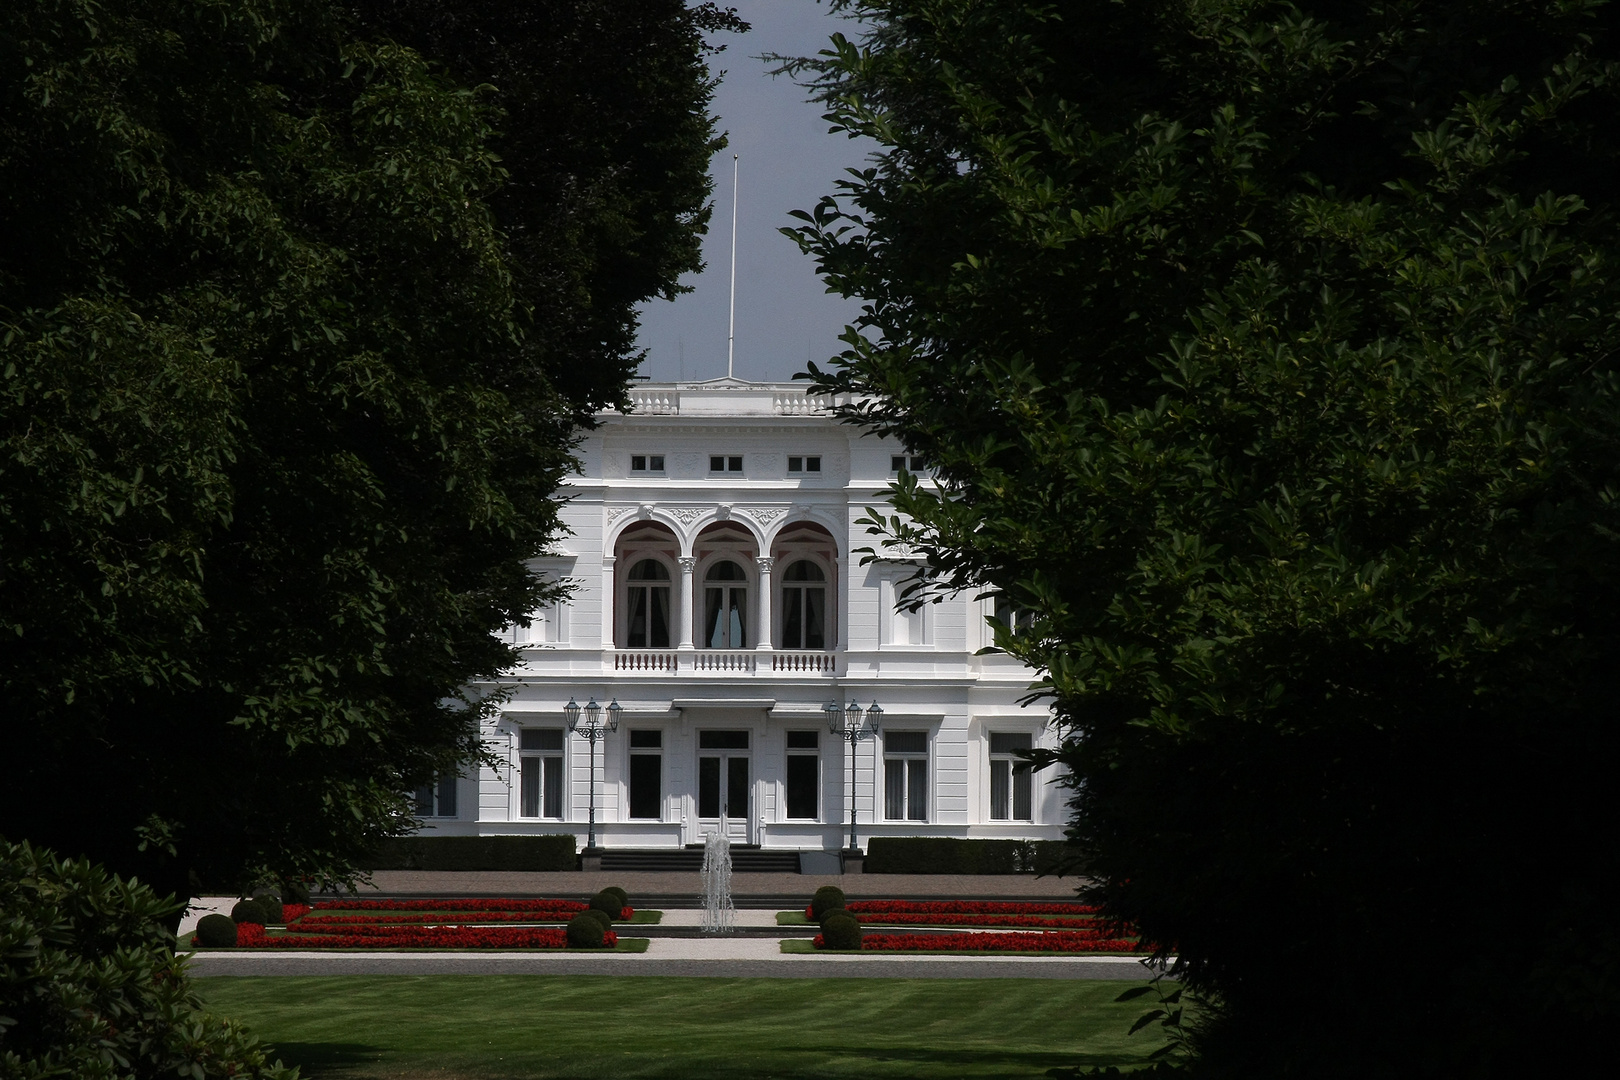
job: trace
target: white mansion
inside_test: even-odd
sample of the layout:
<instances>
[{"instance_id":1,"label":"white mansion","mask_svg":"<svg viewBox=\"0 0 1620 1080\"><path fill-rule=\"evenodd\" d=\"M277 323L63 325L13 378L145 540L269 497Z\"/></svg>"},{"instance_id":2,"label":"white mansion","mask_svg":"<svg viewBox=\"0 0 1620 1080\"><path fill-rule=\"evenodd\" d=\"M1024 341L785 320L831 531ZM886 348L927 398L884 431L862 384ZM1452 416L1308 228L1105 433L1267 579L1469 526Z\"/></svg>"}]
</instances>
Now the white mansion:
<instances>
[{"instance_id":1,"label":"white mansion","mask_svg":"<svg viewBox=\"0 0 1620 1080\"><path fill-rule=\"evenodd\" d=\"M634 386L632 414L607 413L581 446L582 473L572 481L563 517L571 532L537 568L575 585L571 599L536 613L532 627L513 631L524 661L507 679L512 697L483 736L508 767L420 791L417 808L438 835L575 833L584 847L594 788L596 843L608 851L693 845L723 822L732 842L788 851L836 851L848 844L851 781L860 845L875 835L1061 839L1062 793L1048 774L1014 770L1014 750L1054 743L1044 708L1017 704L1032 680L1030 670L1002 655L977 655L990 641L994 601L962 595L909 614L895 604L916 564L899 555L865 563L857 549L877 543L856 523L902 466L926 473L895 444L838 422L801 385L718 381ZM593 743L569 731L565 710L571 699L580 706L617 704L617 729ZM879 732L850 743L829 731L827 704L853 702L880 720Z\"/></svg>"}]
</instances>

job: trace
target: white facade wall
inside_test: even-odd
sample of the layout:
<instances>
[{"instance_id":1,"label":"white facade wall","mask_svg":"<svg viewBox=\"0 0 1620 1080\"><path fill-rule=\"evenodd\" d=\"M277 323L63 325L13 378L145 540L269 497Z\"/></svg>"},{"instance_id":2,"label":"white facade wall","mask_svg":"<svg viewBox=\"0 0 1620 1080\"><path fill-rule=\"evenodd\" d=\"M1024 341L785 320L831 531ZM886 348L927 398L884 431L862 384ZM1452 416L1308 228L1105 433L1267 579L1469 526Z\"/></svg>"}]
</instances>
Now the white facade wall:
<instances>
[{"instance_id":1,"label":"white facade wall","mask_svg":"<svg viewBox=\"0 0 1620 1080\"><path fill-rule=\"evenodd\" d=\"M1038 747L1057 743L1043 708L1019 706L1033 673L1005 656L975 654L989 642L990 602L960 595L910 615L893 606L916 563L894 553L863 565L860 549L876 543L856 521L882 500L900 446L831 419L798 385L719 381L638 385L632 415L608 413L580 447L581 473L572 482L563 517L570 533L535 568L575 586L570 601L535 612L532 626L511 631L524 659L503 684L511 697L483 737L506 767L460 781L456 814L428 819L427 830L441 835L573 832L584 845L593 787L590 744L577 734L561 736L562 796L557 816L525 816L519 766L524 729L564 729L564 703L620 704L621 726L595 746L596 842L607 847L672 847L697 842L716 825L713 804L717 761L731 809L726 826L734 841L781 849L834 850L848 844L849 745L828 732L823 705L832 701L882 705L882 731L926 734L926 792L920 817L889 818L883 738L855 745L854 796L859 844L875 835L1060 839L1064 820L1063 793L1050 770L1035 774L1029 817L996 819L991 812L990 735L1022 732ZM802 557L826 576L825 649L784 649L782 575ZM747 637L743 648L709 648L704 574L722 559L745 571ZM670 606L667 644L628 641L627 576L643 558L665 567ZM789 732L816 732L817 803L812 817L788 817ZM632 731L658 732L656 792L649 786L650 765L640 766L641 817L631 816ZM761 580L769 575L770 636L760 635ZM742 470L709 471L712 456L742 459ZM819 458L820 470L787 471L790 458ZM656 457L663 458L663 472L632 469ZM704 731L710 740L731 741L732 749L704 748Z\"/></svg>"}]
</instances>

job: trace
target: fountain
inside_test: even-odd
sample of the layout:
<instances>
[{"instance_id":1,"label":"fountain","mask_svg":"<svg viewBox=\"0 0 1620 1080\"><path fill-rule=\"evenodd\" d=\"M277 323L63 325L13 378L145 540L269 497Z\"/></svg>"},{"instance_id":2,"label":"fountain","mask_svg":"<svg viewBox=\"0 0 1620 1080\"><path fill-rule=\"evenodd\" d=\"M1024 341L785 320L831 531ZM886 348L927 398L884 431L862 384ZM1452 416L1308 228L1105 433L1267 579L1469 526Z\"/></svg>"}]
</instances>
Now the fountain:
<instances>
[{"instance_id":1,"label":"fountain","mask_svg":"<svg viewBox=\"0 0 1620 1080\"><path fill-rule=\"evenodd\" d=\"M702 876L704 895L704 909L702 927L703 933L730 933L735 926L735 911L731 894L732 869L729 840L726 835L724 818L720 827L706 835Z\"/></svg>"}]
</instances>

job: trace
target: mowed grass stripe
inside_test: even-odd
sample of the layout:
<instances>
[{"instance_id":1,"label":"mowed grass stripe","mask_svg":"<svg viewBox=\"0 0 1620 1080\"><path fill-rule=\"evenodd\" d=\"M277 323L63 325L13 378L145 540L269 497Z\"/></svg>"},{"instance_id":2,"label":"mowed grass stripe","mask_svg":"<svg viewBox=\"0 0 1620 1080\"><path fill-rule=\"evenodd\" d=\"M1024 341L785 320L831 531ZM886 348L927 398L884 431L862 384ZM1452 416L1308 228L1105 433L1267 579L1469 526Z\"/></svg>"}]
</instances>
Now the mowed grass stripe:
<instances>
[{"instance_id":1,"label":"mowed grass stripe","mask_svg":"<svg viewBox=\"0 0 1620 1080\"><path fill-rule=\"evenodd\" d=\"M1146 999L1120 1004L1113 1000L1132 983L1054 980L753 979L495 975L483 976L208 977L194 983L212 1010L241 1020L307 1077L358 1080L405 1077L444 1080L526 1080L576 1078L776 1077L785 1080L833 1077L1041 1077L1053 1066L1133 1065L1162 1045L1156 1030L1126 1034Z\"/></svg>"}]
</instances>

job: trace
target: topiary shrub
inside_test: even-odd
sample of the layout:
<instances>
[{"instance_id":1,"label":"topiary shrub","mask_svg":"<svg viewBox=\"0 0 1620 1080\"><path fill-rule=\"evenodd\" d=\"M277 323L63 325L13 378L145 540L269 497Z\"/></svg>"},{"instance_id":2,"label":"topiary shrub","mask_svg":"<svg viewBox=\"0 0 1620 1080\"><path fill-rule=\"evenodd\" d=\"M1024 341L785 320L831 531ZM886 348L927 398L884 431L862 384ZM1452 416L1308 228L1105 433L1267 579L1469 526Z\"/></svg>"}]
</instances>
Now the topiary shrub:
<instances>
[{"instance_id":1,"label":"topiary shrub","mask_svg":"<svg viewBox=\"0 0 1620 1080\"><path fill-rule=\"evenodd\" d=\"M237 923L229 917L216 913L203 916L196 927L196 935L200 945L209 948L232 948L237 944Z\"/></svg>"},{"instance_id":2,"label":"topiary shrub","mask_svg":"<svg viewBox=\"0 0 1620 1080\"><path fill-rule=\"evenodd\" d=\"M845 906L845 898L842 890L835 886L829 886L818 888L814 895L810 905L813 918L820 922L829 911L842 910Z\"/></svg>"},{"instance_id":3,"label":"topiary shrub","mask_svg":"<svg viewBox=\"0 0 1620 1080\"><path fill-rule=\"evenodd\" d=\"M600 892L591 898L588 908L600 911L607 915L610 921L619 919L625 904L618 892L618 890Z\"/></svg>"},{"instance_id":4,"label":"topiary shrub","mask_svg":"<svg viewBox=\"0 0 1620 1080\"><path fill-rule=\"evenodd\" d=\"M136 881L120 879L92 862L60 859L47 850L0 841L0 1009L0 1077L235 1077L239 1080L293 1080L294 1072L269 1063L263 1049L235 1023L206 1015L191 988L184 956L174 955L174 938L163 922L180 906Z\"/></svg>"},{"instance_id":5,"label":"topiary shrub","mask_svg":"<svg viewBox=\"0 0 1620 1080\"><path fill-rule=\"evenodd\" d=\"M282 913L283 901L277 894L267 891L259 891L251 898L262 907L266 916L264 925L275 924L279 925L283 923Z\"/></svg>"},{"instance_id":6,"label":"topiary shrub","mask_svg":"<svg viewBox=\"0 0 1620 1080\"><path fill-rule=\"evenodd\" d=\"M863 935L859 921L842 909L833 909L823 918L820 923L825 948L834 949L855 950L860 949Z\"/></svg>"},{"instance_id":7,"label":"topiary shrub","mask_svg":"<svg viewBox=\"0 0 1620 1080\"><path fill-rule=\"evenodd\" d=\"M629 905L629 898L627 893L623 888L616 886L606 886L598 892L605 894L611 893L618 898L621 908Z\"/></svg>"},{"instance_id":8,"label":"topiary shrub","mask_svg":"<svg viewBox=\"0 0 1620 1080\"><path fill-rule=\"evenodd\" d=\"M263 906L256 900L248 899L239 901L232 907L230 917L236 924L247 923L253 923L263 926L268 920L268 914Z\"/></svg>"},{"instance_id":9,"label":"topiary shrub","mask_svg":"<svg viewBox=\"0 0 1620 1080\"><path fill-rule=\"evenodd\" d=\"M590 908L580 914L593 918L600 922L604 930L612 929L613 919L605 912L596 908Z\"/></svg>"},{"instance_id":10,"label":"topiary shrub","mask_svg":"<svg viewBox=\"0 0 1620 1080\"><path fill-rule=\"evenodd\" d=\"M284 904L308 904L310 900L310 889L305 882L293 880L282 883L281 895Z\"/></svg>"},{"instance_id":11,"label":"topiary shrub","mask_svg":"<svg viewBox=\"0 0 1620 1080\"><path fill-rule=\"evenodd\" d=\"M574 916L570 921L566 930L568 946L576 948L598 948L602 947L606 930L600 918L593 912L587 911Z\"/></svg>"}]
</instances>

